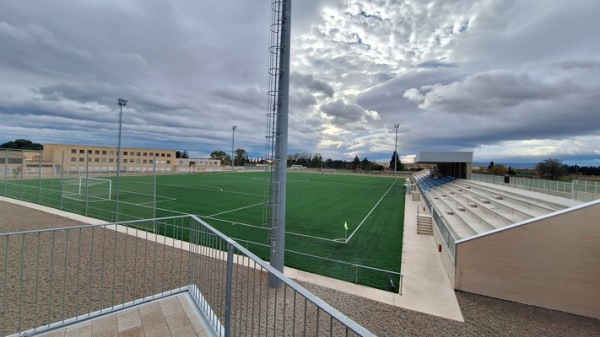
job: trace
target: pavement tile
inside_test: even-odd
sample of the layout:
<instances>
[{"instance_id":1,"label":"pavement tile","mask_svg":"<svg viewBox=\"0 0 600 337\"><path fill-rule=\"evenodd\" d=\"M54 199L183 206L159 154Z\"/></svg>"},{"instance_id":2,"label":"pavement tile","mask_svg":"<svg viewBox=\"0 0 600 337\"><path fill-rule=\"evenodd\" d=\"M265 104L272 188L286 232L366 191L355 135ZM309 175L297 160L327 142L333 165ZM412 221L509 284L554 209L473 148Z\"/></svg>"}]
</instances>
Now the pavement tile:
<instances>
[{"instance_id":1,"label":"pavement tile","mask_svg":"<svg viewBox=\"0 0 600 337\"><path fill-rule=\"evenodd\" d=\"M64 336L67 337L76 337L87 336L91 336L92 332L92 326L91 322L87 322L81 325L79 324L67 328Z\"/></svg>"},{"instance_id":2,"label":"pavement tile","mask_svg":"<svg viewBox=\"0 0 600 337\"><path fill-rule=\"evenodd\" d=\"M145 335L147 337L162 337L171 336L169 329L166 326L149 332L146 332Z\"/></svg>"},{"instance_id":3,"label":"pavement tile","mask_svg":"<svg viewBox=\"0 0 600 337\"><path fill-rule=\"evenodd\" d=\"M108 330L111 330L118 331L117 319L116 315L112 314L112 315L103 316L96 319L92 320L92 332Z\"/></svg>"},{"instance_id":4,"label":"pavement tile","mask_svg":"<svg viewBox=\"0 0 600 337\"><path fill-rule=\"evenodd\" d=\"M120 314L119 313L117 317L118 327L119 334L120 332L125 331L134 327L141 326L142 325L141 318L139 314L139 310L135 309L137 310L130 311Z\"/></svg>"},{"instance_id":5,"label":"pavement tile","mask_svg":"<svg viewBox=\"0 0 600 337\"><path fill-rule=\"evenodd\" d=\"M144 330L142 326L135 326L133 327L123 331L119 331L118 337L144 337L145 335Z\"/></svg>"},{"instance_id":6,"label":"pavement tile","mask_svg":"<svg viewBox=\"0 0 600 337\"><path fill-rule=\"evenodd\" d=\"M179 301L176 297L170 297L170 298L160 301L160 306L165 316L168 316L174 313L179 311L183 311L183 307L181 305Z\"/></svg>"},{"instance_id":7,"label":"pavement tile","mask_svg":"<svg viewBox=\"0 0 600 337\"><path fill-rule=\"evenodd\" d=\"M163 327L167 327L167 323L164 316L161 312L151 312L151 313L141 316L142 322L143 327L145 332L147 332L155 330Z\"/></svg>"},{"instance_id":8,"label":"pavement tile","mask_svg":"<svg viewBox=\"0 0 600 337\"><path fill-rule=\"evenodd\" d=\"M139 309L139 311L141 316L144 316L152 312L161 312L161 309L160 304L156 301L154 302L148 303L140 306Z\"/></svg>"},{"instance_id":9,"label":"pavement tile","mask_svg":"<svg viewBox=\"0 0 600 337\"><path fill-rule=\"evenodd\" d=\"M195 332L194 328L188 317L183 310L175 313L171 315L165 317L168 327L172 334L180 330L184 330L190 328Z\"/></svg>"}]
</instances>

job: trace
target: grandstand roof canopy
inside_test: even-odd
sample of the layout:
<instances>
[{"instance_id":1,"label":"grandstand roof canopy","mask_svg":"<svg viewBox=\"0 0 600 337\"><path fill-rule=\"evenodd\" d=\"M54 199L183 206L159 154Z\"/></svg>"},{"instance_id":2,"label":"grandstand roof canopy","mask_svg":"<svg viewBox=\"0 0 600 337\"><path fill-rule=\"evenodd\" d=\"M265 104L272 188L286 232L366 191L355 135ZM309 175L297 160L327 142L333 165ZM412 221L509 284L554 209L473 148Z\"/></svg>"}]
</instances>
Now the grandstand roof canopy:
<instances>
[{"instance_id":1,"label":"grandstand roof canopy","mask_svg":"<svg viewBox=\"0 0 600 337\"><path fill-rule=\"evenodd\" d=\"M430 163L434 164L441 163L473 163L473 152L420 152L415 159L415 163Z\"/></svg>"}]
</instances>

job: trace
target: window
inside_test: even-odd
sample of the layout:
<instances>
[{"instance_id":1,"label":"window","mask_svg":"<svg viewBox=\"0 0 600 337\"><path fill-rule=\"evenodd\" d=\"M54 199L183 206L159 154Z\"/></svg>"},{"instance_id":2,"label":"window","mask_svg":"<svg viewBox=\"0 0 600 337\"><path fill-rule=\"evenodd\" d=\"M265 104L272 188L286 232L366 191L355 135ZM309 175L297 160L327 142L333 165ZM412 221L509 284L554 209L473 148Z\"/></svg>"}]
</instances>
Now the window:
<instances>
[{"instance_id":1,"label":"window","mask_svg":"<svg viewBox=\"0 0 600 337\"><path fill-rule=\"evenodd\" d=\"M152 164L153 164L153 160L149 160L149 163Z\"/></svg>"},{"instance_id":2,"label":"window","mask_svg":"<svg viewBox=\"0 0 600 337\"><path fill-rule=\"evenodd\" d=\"M95 155L99 155L100 154L100 150L95 150L94 153Z\"/></svg>"},{"instance_id":3,"label":"window","mask_svg":"<svg viewBox=\"0 0 600 337\"><path fill-rule=\"evenodd\" d=\"M147 162L147 161L145 158L143 161L143 164L146 164Z\"/></svg>"},{"instance_id":4,"label":"window","mask_svg":"<svg viewBox=\"0 0 600 337\"><path fill-rule=\"evenodd\" d=\"M136 154L137 156L141 156L141 152L137 152Z\"/></svg>"},{"instance_id":5,"label":"window","mask_svg":"<svg viewBox=\"0 0 600 337\"><path fill-rule=\"evenodd\" d=\"M167 157L171 157L171 154L169 153L168 152Z\"/></svg>"},{"instance_id":6,"label":"window","mask_svg":"<svg viewBox=\"0 0 600 337\"><path fill-rule=\"evenodd\" d=\"M109 151L109 155L114 155L114 151Z\"/></svg>"},{"instance_id":7,"label":"window","mask_svg":"<svg viewBox=\"0 0 600 337\"><path fill-rule=\"evenodd\" d=\"M170 164L170 160L167 160L167 164Z\"/></svg>"},{"instance_id":8,"label":"window","mask_svg":"<svg viewBox=\"0 0 600 337\"><path fill-rule=\"evenodd\" d=\"M140 164L141 160L140 159L136 159L136 163L139 164Z\"/></svg>"},{"instance_id":9,"label":"window","mask_svg":"<svg viewBox=\"0 0 600 337\"><path fill-rule=\"evenodd\" d=\"M87 152L88 154L92 154L92 150L88 150Z\"/></svg>"},{"instance_id":10,"label":"window","mask_svg":"<svg viewBox=\"0 0 600 337\"><path fill-rule=\"evenodd\" d=\"M165 157L165 153L161 153L161 157Z\"/></svg>"},{"instance_id":11,"label":"window","mask_svg":"<svg viewBox=\"0 0 600 337\"><path fill-rule=\"evenodd\" d=\"M102 152L102 155L106 155L107 153L106 149L105 151L104 149Z\"/></svg>"},{"instance_id":12,"label":"window","mask_svg":"<svg viewBox=\"0 0 600 337\"><path fill-rule=\"evenodd\" d=\"M109 163L113 163L114 162L114 158L109 158Z\"/></svg>"},{"instance_id":13,"label":"window","mask_svg":"<svg viewBox=\"0 0 600 337\"><path fill-rule=\"evenodd\" d=\"M75 157L71 157L71 162L76 162L77 160L77 158Z\"/></svg>"},{"instance_id":14,"label":"window","mask_svg":"<svg viewBox=\"0 0 600 337\"><path fill-rule=\"evenodd\" d=\"M77 152L77 150L75 149L71 149L71 153L74 154L78 153Z\"/></svg>"},{"instance_id":15,"label":"window","mask_svg":"<svg viewBox=\"0 0 600 337\"><path fill-rule=\"evenodd\" d=\"M147 156L149 155L145 152L144 151L143 156L147 157L145 156Z\"/></svg>"},{"instance_id":16,"label":"window","mask_svg":"<svg viewBox=\"0 0 600 337\"><path fill-rule=\"evenodd\" d=\"M84 162L84 158L82 156L80 159L79 157L79 162Z\"/></svg>"},{"instance_id":17,"label":"window","mask_svg":"<svg viewBox=\"0 0 600 337\"><path fill-rule=\"evenodd\" d=\"M127 163L127 159L123 158L122 161L123 163Z\"/></svg>"},{"instance_id":18,"label":"window","mask_svg":"<svg viewBox=\"0 0 600 337\"><path fill-rule=\"evenodd\" d=\"M107 162L106 158L102 158L102 162L105 163Z\"/></svg>"},{"instance_id":19,"label":"window","mask_svg":"<svg viewBox=\"0 0 600 337\"><path fill-rule=\"evenodd\" d=\"M80 150L79 151L80 154L84 154L86 152L82 149Z\"/></svg>"},{"instance_id":20,"label":"window","mask_svg":"<svg viewBox=\"0 0 600 337\"><path fill-rule=\"evenodd\" d=\"M130 163L134 163L134 159L130 159L129 162Z\"/></svg>"},{"instance_id":21,"label":"window","mask_svg":"<svg viewBox=\"0 0 600 337\"><path fill-rule=\"evenodd\" d=\"M129 152L125 151L124 150L123 155L128 155L128 153Z\"/></svg>"},{"instance_id":22,"label":"window","mask_svg":"<svg viewBox=\"0 0 600 337\"><path fill-rule=\"evenodd\" d=\"M100 162L100 158L95 158L94 161L95 162L97 163Z\"/></svg>"}]
</instances>

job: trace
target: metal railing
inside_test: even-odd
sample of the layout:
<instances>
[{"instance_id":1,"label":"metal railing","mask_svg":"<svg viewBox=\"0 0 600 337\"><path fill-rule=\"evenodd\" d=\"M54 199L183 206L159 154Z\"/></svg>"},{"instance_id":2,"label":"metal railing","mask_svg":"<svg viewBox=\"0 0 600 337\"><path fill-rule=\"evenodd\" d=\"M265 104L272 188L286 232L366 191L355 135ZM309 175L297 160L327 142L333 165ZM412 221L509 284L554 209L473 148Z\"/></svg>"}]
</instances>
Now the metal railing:
<instances>
[{"instance_id":1,"label":"metal railing","mask_svg":"<svg viewBox=\"0 0 600 337\"><path fill-rule=\"evenodd\" d=\"M288 335L333 336L373 336L370 332L330 306L273 268L243 247L193 215L110 224L90 225L0 234L0 334L32 335L110 313L187 290L218 336L284 336ZM277 288L268 282L275 277Z\"/></svg>"},{"instance_id":2,"label":"metal railing","mask_svg":"<svg viewBox=\"0 0 600 337\"><path fill-rule=\"evenodd\" d=\"M583 201L592 201L600 198L600 182L580 180L573 180L569 182L535 179L519 177L509 177L509 182L505 183L505 177L501 176L481 174L472 174L471 179L519 189L523 190L532 191Z\"/></svg>"},{"instance_id":3,"label":"metal railing","mask_svg":"<svg viewBox=\"0 0 600 337\"><path fill-rule=\"evenodd\" d=\"M456 242L457 238L455 237L454 232L450 229L451 227L446 221L442 215L436 210L428 196L428 194L422 188L419 183L415 183L428 210L432 216L432 222L437 228L440 234L441 239L445 243L448 250L452 259L455 259L456 249Z\"/></svg>"},{"instance_id":4,"label":"metal railing","mask_svg":"<svg viewBox=\"0 0 600 337\"><path fill-rule=\"evenodd\" d=\"M320 275L331 277L345 281L393 292L402 295L403 276L401 272L353 263L340 260L315 255L290 249L285 249L286 259L295 258L301 258L305 262L310 263L312 262L327 266L331 269L335 269L339 272L319 272ZM232 238L247 249L251 246L259 246L263 248L269 248L269 245L239 238Z\"/></svg>"}]
</instances>

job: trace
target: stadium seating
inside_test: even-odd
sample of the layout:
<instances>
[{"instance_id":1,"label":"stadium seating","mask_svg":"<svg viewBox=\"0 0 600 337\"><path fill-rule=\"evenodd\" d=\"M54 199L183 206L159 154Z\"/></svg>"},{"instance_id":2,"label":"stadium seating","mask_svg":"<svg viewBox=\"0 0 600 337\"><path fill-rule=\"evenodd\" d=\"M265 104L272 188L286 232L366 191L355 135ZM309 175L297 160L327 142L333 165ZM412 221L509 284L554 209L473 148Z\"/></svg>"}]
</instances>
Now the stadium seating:
<instances>
[{"instance_id":1,"label":"stadium seating","mask_svg":"<svg viewBox=\"0 0 600 337\"><path fill-rule=\"evenodd\" d=\"M570 207L580 202L572 200L526 191L471 180L459 179L452 177L433 177L426 173L422 173L413 177L414 181L427 199L449 226L455 237L460 239L469 237L560 210Z\"/></svg>"}]
</instances>

